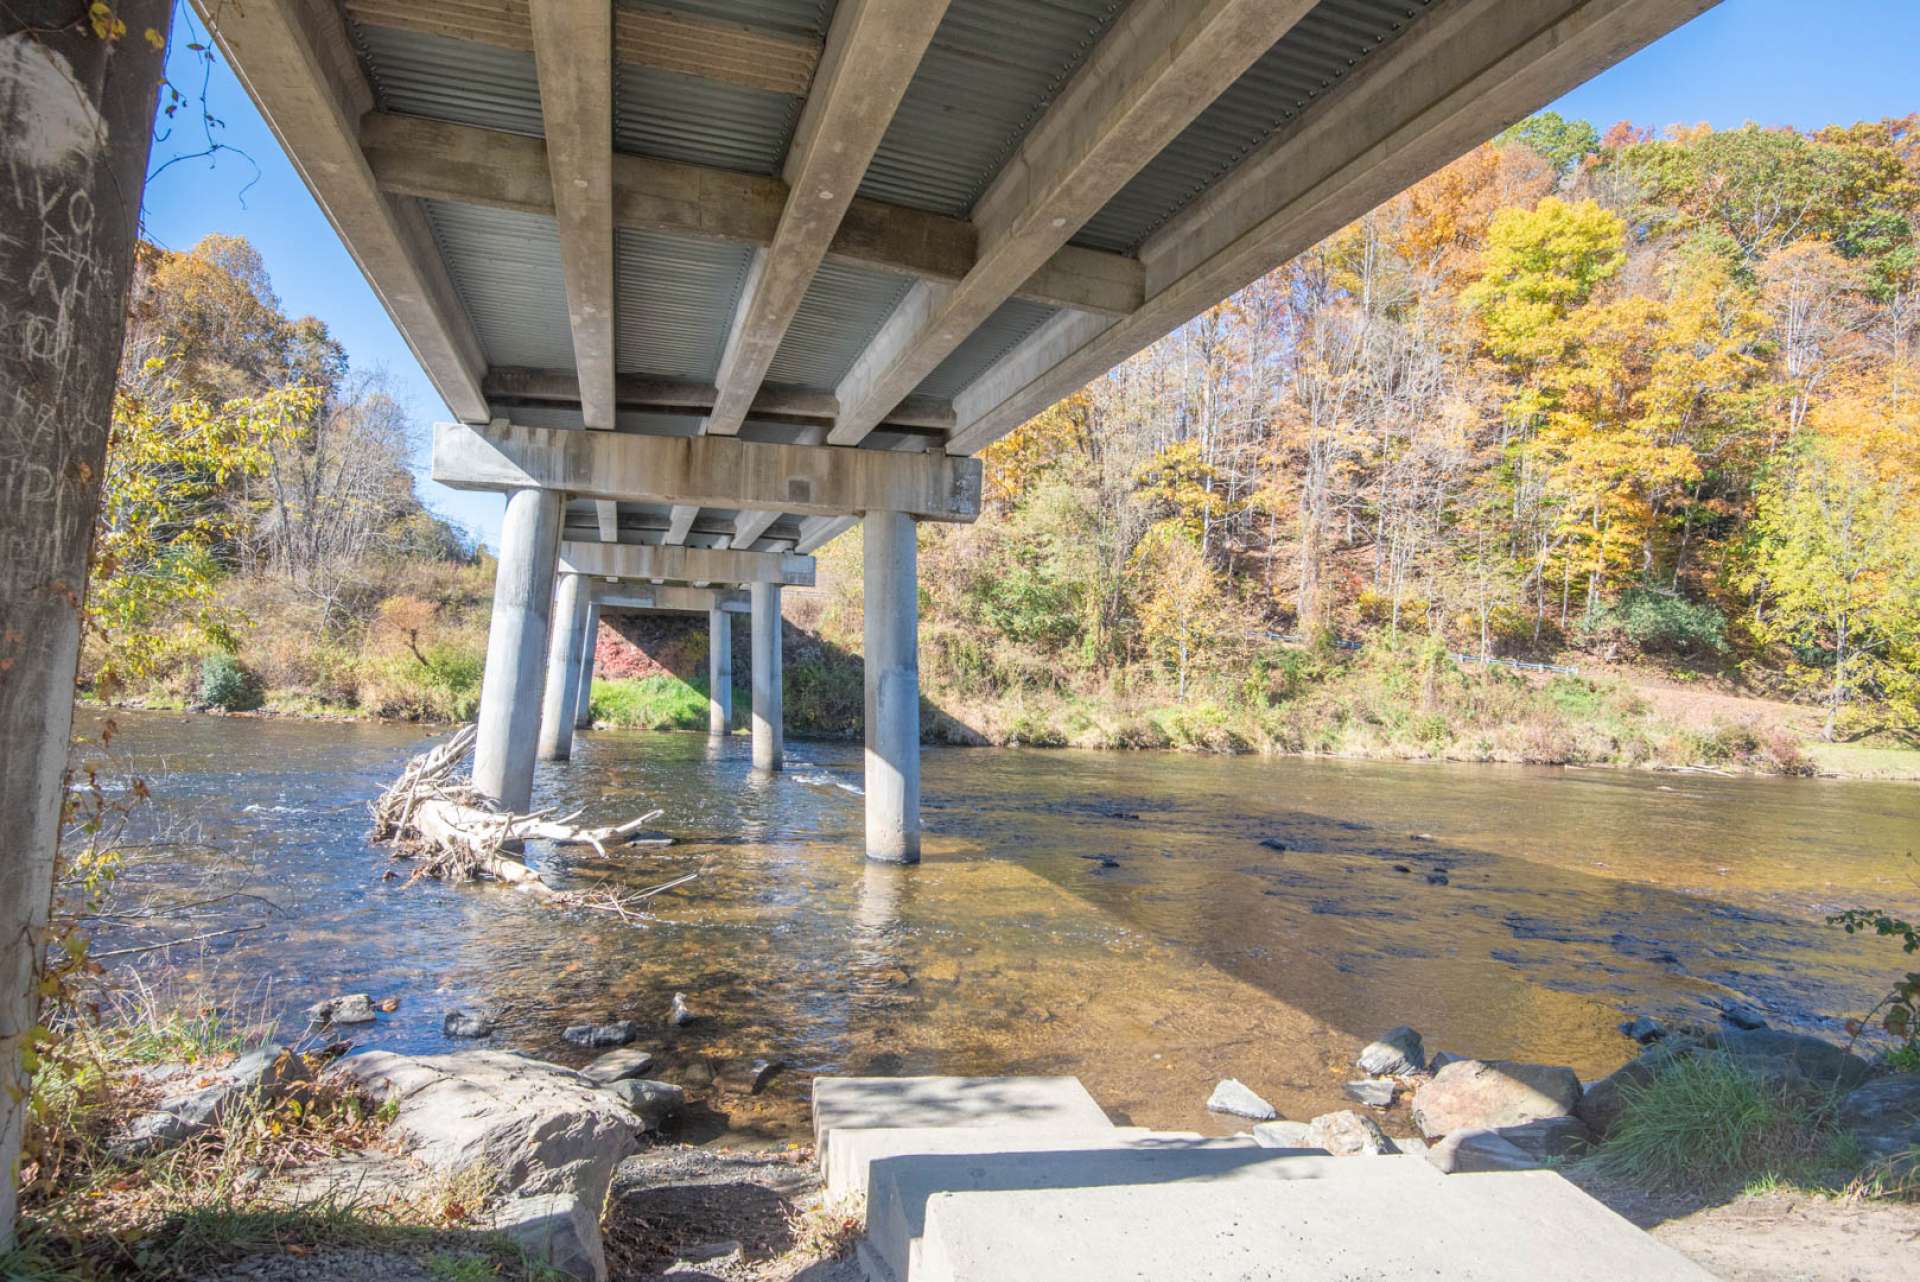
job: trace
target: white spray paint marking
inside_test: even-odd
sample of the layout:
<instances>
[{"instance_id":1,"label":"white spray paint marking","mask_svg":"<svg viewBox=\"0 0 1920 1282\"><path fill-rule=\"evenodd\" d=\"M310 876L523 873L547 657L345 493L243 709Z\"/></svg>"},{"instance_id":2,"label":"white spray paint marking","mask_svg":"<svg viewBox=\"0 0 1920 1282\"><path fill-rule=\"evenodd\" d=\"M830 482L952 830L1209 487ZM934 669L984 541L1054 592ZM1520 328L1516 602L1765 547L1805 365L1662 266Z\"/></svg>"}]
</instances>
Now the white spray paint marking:
<instances>
[{"instance_id":1,"label":"white spray paint marking","mask_svg":"<svg viewBox=\"0 0 1920 1282\"><path fill-rule=\"evenodd\" d=\"M86 94L80 90L70 63L60 53L47 49L23 31L0 39L0 119L9 122L0 136L0 146L10 160L41 169L56 167L78 158L91 158L106 149L108 129Z\"/></svg>"}]
</instances>

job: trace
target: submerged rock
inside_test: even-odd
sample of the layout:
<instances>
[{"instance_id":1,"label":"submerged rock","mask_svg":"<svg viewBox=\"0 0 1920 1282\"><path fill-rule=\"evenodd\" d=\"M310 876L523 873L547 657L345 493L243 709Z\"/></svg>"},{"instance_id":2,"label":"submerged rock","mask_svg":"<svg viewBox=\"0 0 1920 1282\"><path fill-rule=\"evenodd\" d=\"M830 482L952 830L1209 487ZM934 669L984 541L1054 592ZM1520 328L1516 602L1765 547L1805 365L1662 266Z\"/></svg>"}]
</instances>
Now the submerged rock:
<instances>
[{"instance_id":1,"label":"submerged rock","mask_svg":"<svg viewBox=\"0 0 1920 1282\"><path fill-rule=\"evenodd\" d=\"M1397 1151L1392 1142L1371 1119L1349 1109L1315 1117L1309 1125L1310 1146L1321 1148L1336 1156L1393 1154Z\"/></svg>"},{"instance_id":2,"label":"submerged rock","mask_svg":"<svg viewBox=\"0 0 1920 1282\"><path fill-rule=\"evenodd\" d=\"M1417 1073L1425 1070L1426 1060L1421 1034L1409 1026L1402 1025L1391 1030L1362 1050L1355 1061L1356 1066L1372 1078Z\"/></svg>"},{"instance_id":3,"label":"submerged rock","mask_svg":"<svg viewBox=\"0 0 1920 1282\"><path fill-rule=\"evenodd\" d=\"M1737 1030L1756 1030L1768 1028L1768 1024L1763 1012L1757 1007L1750 1003L1733 999L1719 999L1709 1003L1719 1009L1721 1021Z\"/></svg>"},{"instance_id":4,"label":"submerged rock","mask_svg":"<svg viewBox=\"0 0 1920 1282\"><path fill-rule=\"evenodd\" d=\"M626 1047L607 1052L592 1061L580 1070L581 1075L598 1085L608 1085L627 1079L640 1077L652 1067L655 1057L648 1051Z\"/></svg>"},{"instance_id":5,"label":"submerged rock","mask_svg":"<svg viewBox=\"0 0 1920 1282\"><path fill-rule=\"evenodd\" d=\"M1619 1025L1620 1031L1642 1045L1648 1045L1667 1036L1667 1030L1661 1022L1647 1016L1641 1016Z\"/></svg>"},{"instance_id":6,"label":"submerged rock","mask_svg":"<svg viewBox=\"0 0 1920 1282\"><path fill-rule=\"evenodd\" d=\"M633 1041L637 1034L632 1020L622 1020L602 1025L580 1025L567 1027L562 1034L563 1039L574 1044L587 1047L623 1046Z\"/></svg>"},{"instance_id":7,"label":"submerged rock","mask_svg":"<svg viewBox=\"0 0 1920 1282\"><path fill-rule=\"evenodd\" d=\"M1417 1090L1413 1102L1413 1118L1423 1134L1433 1139L1466 1129L1491 1129L1516 1125L1546 1117L1571 1115L1582 1089L1571 1068L1507 1061L1462 1060L1451 1062Z\"/></svg>"},{"instance_id":8,"label":"submerged rock","mask_svg":"<svg viewBox=\"0 0 1920 1282\"><path fill-rule=\"evenodd\" d=\"M376 1020L376 1007L370 996L364 993L355 993L333 997L314 1004L305 1011L312 1026L370 1023Z\"/></svg>"},{"instance_id":9,"label":"submerged rock","mask_svg":"<svg viewBox=\"0 0 1920 1282\"><path fill-rule=\"evenodd\" d=\"M1206 1108L1210 1111L1242 1117L1261 1122L1277 1119L1278 1113L1273 1106L1236 1079L1225 1079L1219 1082L1206 1103Z\"/></svg>"},{"instance_id":10,"label":"submerged rock","mask_svg":"<svg viewBox=\"0 0 1920 1282\"><path fill-rule=\"evenodd\" d=\"M1342 1092L1355 1101L1372 1107L1387 1108L1392 1105L1399 1089L1395 1082L1381 1077L1345 1083Z\"/></svg>"},{"instance_id":11,"label":"submerged rock","mask_svg":"<svg viewBox=\"0 0 1920 1282\"><path fill-rule=\"evenodd\" d=\"M478 1038L490 1035L496 1027L496 1016L491 1009L479 1006L463 1006L447 1012L443 1021L443 1031L446 1036L464 1038Z\"/></svg>"}]
</instances>

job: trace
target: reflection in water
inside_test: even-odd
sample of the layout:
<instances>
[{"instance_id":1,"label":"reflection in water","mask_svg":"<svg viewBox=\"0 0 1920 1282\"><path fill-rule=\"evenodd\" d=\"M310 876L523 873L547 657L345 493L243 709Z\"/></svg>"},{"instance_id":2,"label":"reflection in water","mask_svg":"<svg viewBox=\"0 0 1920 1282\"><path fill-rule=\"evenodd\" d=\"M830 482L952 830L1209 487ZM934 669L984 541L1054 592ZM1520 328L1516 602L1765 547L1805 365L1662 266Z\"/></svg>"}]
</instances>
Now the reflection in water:
<instances>
[{"instance_id":1,"label":"reflection in water","mask_svg":"<svg viewBox=\"0 0 1920 1282\"><path fill-rule=\"evenodd\" d=\"M1920 815L1920 791L1906 785L1648 776L1623 772L946 749L925 756L926 863L914 869L864 863L857 745L794 744L787 775L756 776L745 737L586 733L571 762L542 765L534 800L602 822L659 805L676 847L613 852L531 850L560 882L639 888L699 868L702 879L659 900L642 930L596 913L563 914L497 889L383 881L387 857L365 843L365 804L427 736L408 728L122 714L118 748L153 781L160 811L199 816L208 846L171 864L156 888L196 878L276 903L267 930L220 940L176 968L290 1011L337 991L401 996L402 1008L360 1036L362 1044L440 1051L443 1012L463 1000L490 1000L507 1011L494 1042L577 1062L558 1030L583 1019L638 1018L669 1076L699 1086L763 1055L794 1066L763 1097L722 1090L714 1126L777 1140L804 1131L807 1073L1076 1072L1114 1112L1146 1125L1219 1130L1198 1107L1218 1076L1239 1076L1295 1118L1336 1106L1357 1043L1400 1021L1421 1027L1431 1049L1558 1061L1592 1077L1627 1055L1614 1024L1630 1013L1702 1018L1720 1001L1759 1004L1777 1024L1822 1028L1867 1004L1899 956L1821 925L1822 914L1855 902L1920 909L1909 849ZM660 1024L675 990L709 1017L678 1031Z\"/></svg>"}]
</instances>

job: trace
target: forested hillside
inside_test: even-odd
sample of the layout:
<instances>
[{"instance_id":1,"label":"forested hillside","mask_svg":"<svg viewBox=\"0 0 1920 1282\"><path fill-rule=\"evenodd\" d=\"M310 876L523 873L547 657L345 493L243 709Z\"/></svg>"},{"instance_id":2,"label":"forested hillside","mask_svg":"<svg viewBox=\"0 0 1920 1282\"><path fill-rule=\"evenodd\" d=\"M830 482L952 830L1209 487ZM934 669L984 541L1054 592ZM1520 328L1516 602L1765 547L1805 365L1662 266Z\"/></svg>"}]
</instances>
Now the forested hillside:
<instances>
[{"instance_id":1,"label":"forested hillside","mask_svg":"<svg viewBox=\"0 0 1920 1282\"><path fill-rule=\"evenodd\" d=\"M1920 732L1920 145L1914 118L1819 131L1595 128L1548 114L1473 152L1039 416L988 451L989 512L976 526L922 528L923 668L934 735L994 741L1192 746L1552 761L1736 761L1797 770L1797 734L1901 744ZM428 717L466 716L478 687L489 564L419 506L408 474L409 424L377 378L354 370L318 321L284 316L256 253L217 237L183 254L150 249L139 273L95 607L101 688L123 675L152 698L193 703L221 683L281 708ZM790 594L789 705L796 733L858 731L858 533L824 550L822 592ZM1647 673L1665 683L1795 701L1807 711L1796 732L1735 717L1672 725L1632 690ZM608 699L646 722L698 705L686 699ZM1577 665L1579 677L1518 674L1483 657Z\"/></svg>"},{"instance_id":2,"label":"forested hillside","mask_svg":"<svg viewBox=\"0 0 1920 1282\"><path fill-rule=\"evenodd\" d=\"M931 684L997 702L1024 692L1218 706L1226 723L1244 723L1292 701L1307 658L1265 641L1260 632L1397 638L1410 662L1423 645L1475 655L1643 664L1813 703L1826 736L1914 732L1920 681L1920 353L1916 352L1920 146L1913 118L1818 132L1595 129L1547 115L1458 161L1021 428L987 454L992 513L977 526L923 532ZM1043 700L1042 736L1075 738L1074 713ZM1311 730L1276 732L1281 745L1312 746Z\"/></svg>"}]
</instances>

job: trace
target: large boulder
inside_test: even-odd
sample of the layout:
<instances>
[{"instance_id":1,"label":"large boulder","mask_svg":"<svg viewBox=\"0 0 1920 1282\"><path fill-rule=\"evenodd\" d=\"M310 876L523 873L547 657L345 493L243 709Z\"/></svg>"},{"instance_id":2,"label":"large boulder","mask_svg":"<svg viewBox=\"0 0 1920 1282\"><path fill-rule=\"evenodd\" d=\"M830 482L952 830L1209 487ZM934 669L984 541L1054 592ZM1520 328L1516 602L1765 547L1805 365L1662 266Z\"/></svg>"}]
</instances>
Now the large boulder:
<instances>
[{"instance_id":1,"label":"large boulder","mask_svg":"<svg viewBox=\"0 0 1920 1282\"><path fill-rule=\"evenodd\" d=\"M1415 1092L1412 1108L1414 1120L1427 1138L1437 1138L1461 1129L1490 1129L1517 1125L1542 1118L1570 1115L1581 1094L1580 1081L1570 1068L1509 1061L1459 1060L1449 1063Z\"/></svg>"},{"instance_id":2,"label":"large boulder","mask_svg":"<svg viewBox=\"0 0 1920 1282\"><path fill-rule=\"evenodd\" d=\"M1856 1136L1865 1150L1877 1158L1920 1148L1920 1073L1901 1073L1878 1078L1852 1091L1842 1099L1837 1113L1839 1123Z\"/></svg>"},{"instance_id":3,"label":"large boulder","mask_svg":"<svg viewBox=\"0 0 1920 1282\"><path fill-rule=\"evenodd\" d=\"M603 1187L616 1163L639 1148L640 1123L626 1107L569 1069L506 1051L476 1050L426 1057L410 1057L373 1050L342 1059L340 1069L378 1098L397 1101L398 1107L390 1132L415 1157L438 1170L453 1172L483 1164L507 1188L519 1188L537 1175L584 1161Z\"/></svg>"},{"instance_id":4,"label":"large boulder","mask_svg":"<svg viewBox=\"0 0 1920 1282\"><path fill-rule=\"evenodd\" d=\"M1398 1076L1422 1072L1427 1065L1421 1035L1411 1027L1403 1025L1391 1030L1362 1050L1354 1063L1370 1077Z\"/></svg>"},{"instance_id":5,"label":"large boulder","mask_svg":"<svg viewBox=\"0 0 1920 1282\"><path fill-rule=\"evenodd\" d=\"M647 1130L656 1130L669 1118L679 1112L685 1103L686 1096L683 1088L670 1083L639 1078L622 1078L604 1089L618 1099L636 1116L641 1120Z\"/></svg>"},{"instance_id":6,"label":"large boulder","mask_svg":"<svg viewBox=\"0 0 1920 1282\"><path fill-rule=\"evenodd\" d=\"M1728 1030L1718 1037L1719 1050L1734 1061L1760 1076L1776 1080L1798 1081L1848 1092L1864 1084L1873 1073L1868 1062L1836 1045L1816 1037L1765 1028Z\"/></svg>"},{"instance_id":7,"label":"large boulder","mask_svg":"<svg viewBox=\"0 0 1920 1282\"><path fill-rule=\"evenodd\" d=\"M1639 1056L1607 1076L1586 1085L1575 1107L1574 1113L1596 1136L1604 1138L1617 1122L1624 1108L1627 1094L1649 1083L1670 1065L1692 1054L1709 1049L1718 1044L1718 1036L1707 1039L1684 1035L1671 1035L1651 1046Z\"/></svg>"},{"instance_id":8,"label":"large boulder","mask_svg":"<svg viewBox=\"0 0 1920 1282\"><path fill-rule=\"evenodd\" d=\"M1349 1109L1315 1117L1309 1125L1309 1146L1322 1149L1336 1156L1393 1154L1398 1151L1379 1126L1369 1118Z\"/></svg>"},{"instance_id":9,"label":"large boulder","mask_svg":"<svg viewBox=\"0 0 1920 1282\"><path fill-rule=\"evenodd\" d=\"M130 1156L156 1152L213 1130L242 1108L271 1106L287 1096L299 1084L312 1080L312 1074L303 1057L279 1044L269 1044L240 1056L222 1068L204 1070L188 1067L158 1075L169 1085L179 1087L166 1095L155 1109L137 1118L111 1143L115 1151Z\"/></svg>"}]
</instances>

